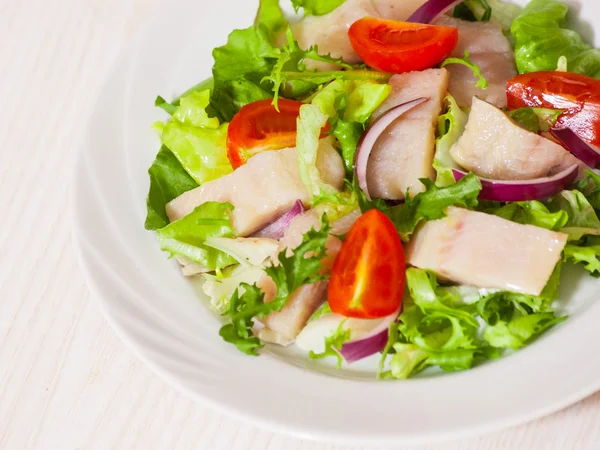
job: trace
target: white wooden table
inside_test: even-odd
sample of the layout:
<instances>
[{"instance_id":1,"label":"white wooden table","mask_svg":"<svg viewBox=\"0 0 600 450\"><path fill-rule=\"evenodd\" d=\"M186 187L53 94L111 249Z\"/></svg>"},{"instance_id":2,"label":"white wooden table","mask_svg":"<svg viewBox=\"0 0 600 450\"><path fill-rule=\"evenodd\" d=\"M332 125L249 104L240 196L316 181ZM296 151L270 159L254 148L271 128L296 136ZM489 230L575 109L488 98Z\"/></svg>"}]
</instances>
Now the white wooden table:
<instances>
[{"instance_id":1,"label":"white wooden table","mask_svg":"<svg viewBox=\"0 0 600 450\"><path fill-rule=\"evenodd\" d=\"M68 197L72 166L92 103L120 50L150 16L158 0L0 0L0 7L0 244L0 450L43 449L261 449L340 449L344 447L303 441L272 433L232 419L191 401L159 379L122 345L101 315L85 285L77 265L71 241ZM484 437L422 448L475 450L520 449L600 449L600 393L574 406L534 423Z\"/></svg>"}]
</instances>

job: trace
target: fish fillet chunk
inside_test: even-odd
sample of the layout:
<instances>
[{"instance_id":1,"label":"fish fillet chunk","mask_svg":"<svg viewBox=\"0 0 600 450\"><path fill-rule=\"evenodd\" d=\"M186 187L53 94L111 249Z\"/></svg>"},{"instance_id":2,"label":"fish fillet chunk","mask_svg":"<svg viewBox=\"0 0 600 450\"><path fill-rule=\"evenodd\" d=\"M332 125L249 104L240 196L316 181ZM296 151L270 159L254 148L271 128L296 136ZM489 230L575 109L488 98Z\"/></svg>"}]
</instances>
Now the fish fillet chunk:
<instances>
[{"instance_id":1,"label":"fish fillet chunk","mask_svg":"<svg viewBox=\"0 0 600 450\"><path fill-rule=\"evenodd\" d=\"M393 89L386 100L375 112L373 117L377 118L391 108L421 97L428 97L428 101L414 108L400 117L390 125L378 139L372 151L367 168L367 180L370 193L373 197L396 200L405 199L405 194L409 189L412 196L425 190L419 178L433 178L434 172L432 165L435 147L435 131L437 122L448 87L448 72L444 69L430 69L425 71L394 75L389 82Z\"/></svg>"},{"instance_id":2,"label":"fish fillet chunk","mask_svg":"<svg viewBox=\"0 0 600 450\"><path fill-rule=\"evenodd\" d=\"M535 226L518 224L496 216L455 207L449 207L445 218L425 223L413 237L407 247L406 256L407 263L418 268L431 270L444 279L463 284L484 288L493 288L532 295L540 295L560 258L567 241L567 234L551 231Z\"/></svg>"},{"instance_id":3,"label":"fish fillet chunk","mask_svg":"<svg viewBox=\"0 0 600 450\"><path fill-rule=\"evenodd\" d=\"M502 111L490 104L475 98L465 131L458 141L450 150L450 155L457 164L483 177L502 180L526 180L554 175L563 170L579 162L573 155L558 144L522 128L513 121Z\"/></svg>"},{"instance_id":4,"label":"fish fillet chunk","mask_svg":"<svg viewBox=\"0 0 600 450\"><path fill-rule=\"evenodd\" d=\"M233 217L233 224L237 232L242 236L247 236L266 225L291 208L298 199L307 203L311 198L299 175L297 152L295 148L262 152L249 159L247 163L230 174L207 183L183 194L169 203L166 208L169 219L173 221L185 216L202 203L210 201L229 202L234 206ZM317 161L317 167L323 180L338 189L343 189L344 170L343 161L333 146L331 138L321 140Z\"/></svg>"},{"instance_id":5,"label":"fish fillet chunk","mask_svg":"<svg viewBox=\"0 0 600 450\"><path fill-rule=\"evenodd\" d=\"M446 66L450 74L450 81L449 90L456 100L460 107L470 107L474 95L501 108L506 106L506 85L508 80L517 74L515 63L514 53L499 24L494 22L470 22L443 15L434 22L438 25L451 26L457 28L459 32L459 39L457 45L451 54L452 57L464 58L465 50L468 50L471 61L478 66L488 83L488 88L483 90L475 86L478 80L473 74L472 70L463 65L453 64Z\"/></svg>"},{"instance_id":6,"label":"fish fillet chunk","mask_svg":"<svg viewBox=\"0 0 600 450\"><path fill-rule=\"evenodd\" d=\"M293 292L282 311L272 313L260 320L266 326L259 335L262 340L279 344L292 342L303 328L308 320L317 309L323 304L326 299L327 282L319 282L311 284L304 285ZM283 248L288 247L289 253L302 242L302 236L312 228L319 229L321 225L319 215L312 210L295 217L290 224L284 236L280 241ZM341 246L341 242L337 237L330 235L326 243L327 255L322 261L324 273L330 271L336 256ZM347 233L352 225L360 215L360 211L357 210L332 223L332 234L339 235ZM276 293L276 286L270 277L264 276L258 284L265 293L265 301L271 301Z\"/></svg>"}]
</instances>

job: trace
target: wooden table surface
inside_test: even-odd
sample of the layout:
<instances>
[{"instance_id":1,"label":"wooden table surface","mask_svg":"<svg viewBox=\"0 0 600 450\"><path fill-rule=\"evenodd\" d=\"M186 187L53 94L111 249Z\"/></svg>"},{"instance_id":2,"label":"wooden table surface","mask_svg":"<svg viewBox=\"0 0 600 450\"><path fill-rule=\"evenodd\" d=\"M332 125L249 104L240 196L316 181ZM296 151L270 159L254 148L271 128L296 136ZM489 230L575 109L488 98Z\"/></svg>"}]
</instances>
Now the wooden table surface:
<instances>
[{"instance_id":1,"label":"wooden table surface","mask_svg":"<svg viewBox=\"0 0 600 450\"><path fill-rule=\"evenodd\" d=\"M0 223L0 450L43 449L239 449L340 450L347 447L300 440L266 431L230 418L190 400L166 384L132 355L108 326L89 293L76 262L70 234L69 193L72 167L92 104L120 50L149 19L158 0L0 0L0 210L4 213ZM580 403L544 419L492 435L423 448L451 450L546 449L600 449L600 393Z\"/></svg>"}]
</instances>

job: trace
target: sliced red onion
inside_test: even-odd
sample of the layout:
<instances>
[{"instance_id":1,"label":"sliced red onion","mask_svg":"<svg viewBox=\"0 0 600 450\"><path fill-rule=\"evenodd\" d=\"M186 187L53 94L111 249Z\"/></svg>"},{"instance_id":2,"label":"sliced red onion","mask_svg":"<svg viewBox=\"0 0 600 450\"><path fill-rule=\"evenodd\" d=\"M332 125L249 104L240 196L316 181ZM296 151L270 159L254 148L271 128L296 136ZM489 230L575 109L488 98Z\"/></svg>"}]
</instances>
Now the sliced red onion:
<instances>
[{"instance_id":1,"label":"sliced red onion","mask_svg":"<svg viewBox=\"0 0 600 450\"><path fill-rule=\"evenodd\" d=\"M355 168L359 186L365 194L367 200L371 201L371 196L367 184L367 168L370 155L377 140L389 125L405 113L409 111L413 108L429 100L429 98L422 97L394 107L388 110L376 120L373 123L365 132L362 136L357 146L355 158Z\"/></svg>"},{"instance_id":2,"label":"sliced red onion","mask_svg":"<svg viewBox=\"0 0 600 450\"><path fill-rule=\"evenodd\" d=\"M339 353L348 363L351 363L372 355L383 350L387 344L388 338L388 331L390 324L396 320L400 312L400 309L392 314L381 319L381 323L367 334L357 340L353 340L343 345Z\"/></svg>"},{"instance_id":3,"label":"sliced red onion","mask_svg":"<svg viewBox=\"0 0 600 450\"><path fill-rule=\"evenodd\" d=\"M600 165L600 149L585 142L570 129L566 128L567 129L553 129L552 133L570 152L584 163L592 168L598 168Z\"/></svg>"},{"instance_id":4,"label":"sliced red onion","mask_svg":"<svg viewBox=\"0 0 600 450\"><path fill-rule=\"evenodd\" d=\"M539 200L551 197L568 188L575 180L578 174L579 166L576 164L553 176L540 178L529 180L495 180L479 177L482 184L482 189L479 195L479 199L484 200L506 202ZM452 169L455 180L458 181L468 174L467 172L457 169Z\"/></svg>"},{"instance_id":5,"label":"sliced red onion","mask_svg":"<svg viewBox=\"0 0 600 450\"><path fill-rule=\"evenodd\" d=\"M268 225L254 234L253 236L257 237L275 239L281 239L287 229L293 218L305 211L304 206L301 200L297 200L290 210Z\"/></svg>"},{"instance_id":6,"label":"sliced red onion","mask_svg":"<svg viewBox=\"0 0 600 450\"><path fill-rule=\"evenodd\" d=\"M436 18L463 1L464 0L430 0L426 2L407 19L407 22L412 22L416 23L429 24L435 20Z\"/></svg>"}]
</instances>

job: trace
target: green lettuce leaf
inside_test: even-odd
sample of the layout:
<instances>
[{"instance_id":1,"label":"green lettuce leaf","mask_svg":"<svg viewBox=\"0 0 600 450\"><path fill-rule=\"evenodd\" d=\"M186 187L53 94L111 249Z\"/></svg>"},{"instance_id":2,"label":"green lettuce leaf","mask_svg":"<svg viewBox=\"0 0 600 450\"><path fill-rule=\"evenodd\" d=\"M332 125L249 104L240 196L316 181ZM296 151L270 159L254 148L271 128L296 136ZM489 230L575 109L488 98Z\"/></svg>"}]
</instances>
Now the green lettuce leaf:
<instances>
[{"instance_id":1,"label":"green lettuce leaf","mask_svg":"<svg viewBox=\"0 0 600 450\"><path fill-rule=\"evenodd\" d=\"M279 0L260 0L258 9L254 24L256 26L262 25L272 34L282 31L287 25L287 21L279 4Z\"/></svg>"},{"instance_id":2,"label":"green lettuce leaf","mask_svg":"<svg viewBox=\"0 0 600 450\"><path fill-rule=\"evenodd\" d=\"M445 216L444 210L449 206L459 206L467 208L474 208L478 203L477 197L482 187L477 175L469 174L455 184L442 188L438 187L428 179L420 179L426 187L426 191L418 194L413 199L408 195L404 204L393 207L383 211L394 224L401 238L406 242L420 222L439 219Z\"/></svg>"},{"instance_id":3,"label":"green lettuce leaf","mask_svg":"<svg viewBox=\"0 0 600 450\"><path fill-rule=\"evenodd\" d=\"M600 74L600 51L594 49L582 39L578 33L564 28L567 20L568 5L556 0L532 0L514 21L511 27L511 32L515 40L515 54L516 62L519 73L526 73L540 71L554 71L558 65L558 61L561 56L567 57L570 71L598 78Z\"/></svg>"},{"instance_id":4,"label":"green lettuce leaf","mask_svg":"<svg viewBox=\"0 0 600 450\"><path fill-rule=\"evenodd\" d=\"M237 112L244 106L255 101L271 99L272 95L269 88L255 83L242 76L234 80L228 80L220 84L219 89L215 90L211 98L211 106L218 116L226 121L230 121Z\"/></svg>"},{"instance_id":5,"label":"green lettuce leaf","mask_svg":"<svg viewBox=\"0 0 600 450\"><path fill-rule=\"evenodd\" d=\"M465 0L456 6L453 11L453 17L459 18L463 20L472 21L479 21L486 22L490 20L492 15L492 9L486 0Z\"/></svg>"},{"instance_id":6,"label":"green lettuce leaf","mask_svg":"<svg viewBox=\"0 0 600 450\"><path fill-rule=\"evenodd\" d=\"M227 156L226 140L227 134L227 124L219 125L219 120L214 117L210 117L206 110L209 104L210 96L210 90L193 91L180 99L175 109L167 108L172 111L171 120L166 123L159 123L154 126L159 132L163 145L169 149L192 178L199 184L216 179L233 171Z\"/></svg>"},{"instance_id":7,"label":"green lettuce leaf","mask_svg":"<svg viewBox=\"0 0 600 450\"><path fill-rule=\"evenodd\" d=\"M588 201L596 210L600 210L600 176L591 170L585 170L585 177L577 182L574 186L574 188L580 191L585 196Z\"/></svg>"},{"instance_id":8,"label":"green lettuce leaf","mask_svg":"<svg viewBox=\"0 0 600 450\"><path fill-rule=\"evenodd\" d=\"M174 119L166 124L163 130L161 138L164 145L170 149L193 179L199 184L219 178L232 172L232 168L227 156L226 138L228 124L224 124L217 129L205 128L200 128L184 124Z\"/></svg>"},{"instance_id":9,"label":"green lettuce leaf","mask_svg":"<svg viewBox=\"0 0 600 450\"><path fill-rule=\"evenodd\" d=\"M534 133L545 132L550 130L554 125L563 111L559 110L540 108L525 107L506 112L508 116L518 123L524 128Z\"/></svg>"},{"instance_id":10,"label":"green lettuce leaf","mask_svg":"<svg viewBox=\"0 0 600 450\"><path fill-rule=\"evenodd\" d=\"M316 211L319 216L326 215L330 222L335 221L351 213L359 208L358 197L354 191L345 191L341 192L336 192L327 194L323 193L312 198L312 209Z\"/></svg>"},{"instance_id":11,"label":"green lettuce leaf","mask_svg":"<svg viewBox=\"0 0 600 450\"><path fill-rule=\"evenodd\" d=\"M451 64L458 64L463 65L467 67L472 70L474 77L478 79L476 86L477 87L485 91L488 87L488 83L485 77L482 73L479 67L470 60L468 50L465 50L463 58L452 57L446 58L441 64L441 68Z\"/></svg>"},{"instance_id":12,"label":"green lettuce leaf","mask_svg":"<svg viewBox=\"0 0 600 450\"><path fill-rule=\"evenodd\" d=\"M214 65L213 70L213 76L216 90L220 87L222 83L242 77L259 84L263 77L271 72L280 53L279 49L274 47L269 36L268 29L264 26L260 26L231 31L226 45L213 50Z\"/></svg>"},{"instance_id":13,"label":"green lettuce leaf","mask_svg":"<svg viewBox=\"0 0 600 450\"><path fill-rule=\"evenodd\" d=\"M433 162L433 166L436 171L436 185L440 187L445 187L455 183L455 179L451 168L459 168L450 155L450 150L464 132L468 119L468 115L462 111L452 96L448 95L445 100L448 105L447 112L438 118L438 137L436 141L436 149Z\"/></svg>"},{"instance_id":14,"label":"green lettuce leaf","mask_svg":"<svg viewBox=\"0 0 600 450\"><path fill-rule=\"evenodd\" d=\"M354 158L357 145L366 128L366 124L373 113L385 100L391 91L391 86L386 83L378 83L370 81L340 80L332 82L323 87L311 100L312 104L319 106L321 112L329 117L332 133L339 140L347 176L350 177L353 171Z\"/></svg>"},{"instance_id":15,"label":"green lettuce leaf","mask_svg":"<svg viewBox=\"0 0 600 450\"><path fill-rule=\"evenodd\" d=\"M309 358L317 360L332 356L337 358L337 366L340 370L343 360L343 358L338 350L340 350L344 344L350 341L351 337L351 329L344 329L345 320L340 323L340 324L336 330L329 336L325 338L325 350L321 353L315 353L312 349L309 353Z\"/></svg>"},{"instance_id":16,"label":"green lettuce leaf","mask_svg":"<svg viewBox=\"0 0 600 450\"><path fill-rule=\"evenodd\" d=\"M162 250L169 252L171 256L179 255L184 256L210 270L220 269L238 263L232 256L206 245L206 240L211 237L235 237L236 233L231 223L230 215L234 207L229 203L207 202L195 208L193 212L157 231L157 237Z\"/></svg>"},{"instance_id":17,"label":"green lettuce leaf","mask_svg":"<svg viewBox=\"0 0 600 450\"><path fill-rule=\"evenodd\" d=\"M172 153L169 149L163 146L159 151L154 162L148 171L150 179L150 187L147 199L147 215L144 227L148 230L156 230L165 227L170 223L165 208L166 204L186 192L199 186L194 180L185 170L179 161Z\"/></svg>"},{"instance_id":18,"label":"green lettuce leaf","mask_svg":"<svg viewBox=\"0 0 600 450\"><path fill-rule=\"evenodd\" d=\"M267 82L262 82L263 78L271 73L281 51L272 44L271 37L271 32L263 22L255 26L239 30L235 30L230 34L226 45L213 49L214 64L213 69L214 89L210 104L222 120L229 122L240 107L253 101L272 97L269 93L273 86ZM270 3L265 3L266 12L271 11ZM271 26L277 21L269 22L276 16L270 16L268 22Z\"/></svg>"},{"instance_id":19,"label":"green lettuce leaf","mask_svg":"<svg viewBox=\"0 0 600 450\"><path fill-rule=\"evenodd\" d=\"M429 366L437 366L446 371L467 370L480 361L499 356L500 352L490 346L478 336L480 326L476 316L476 306L464 297L471 296L458 287L440 287L434 273L410 267L407 271L407 284L411 298L405 298L405 306L397 324L393 325L388 334L388 342L380 363L380 373L383 378L406 378ZM382 372L387 354L394 352L390 362L390 371ZM412 297L414 304L409 303Z\"/></svg>"},{"instance_id":20,"label":"green lettuce leaf","mask_svg":"<svg viewBox=\"0 0 600 450\"><path fill-rule=\"evenodd\" d=\"M583 245L567 244L563 252L563 261L575 264L583 264L584 268L594 277L600 277L600 245L588 245L584 243Z\"/></svg>"},{"instance_id":21,"label":"green lettuce leaf","mask_svg":"<svg viewBox=\"0 0 600 450\"><path fill-rule=\"evenodd\" d=\"M327 14L331 12L344 3L347 0L291 0L294 8L297 13L302 7L305 16L319 16Z\"/></svg>"},{"instance_id":22,"label":"green lettuce leaf","mask_svg":"<svg viewBox=\"0 0 600 450\"><path fill-rule=\"evenodd\" d=\"M540 297L501 291L470 288L465 286L440 286L434 274L428 271L412 268L407 269L406 280L410 296L405 299L404 309L397 324L393 324L388 333L388 342L380 362L380 373L383 378L406 378L430 366L438 366L445 371L465 370L483 361L498 357L505 348L517 349L527 344L551 326L566 319L555 317L551 305L558 297L561 264L559 262ZM383 372L386 358L389 353L393 354L389 364L389 371ZM485 322L482 333L481 319Z\"/></svg>"},{"instance_id":23,"label":"green lettuce leaf","mask_svg":"<svg viewBox=\"0 0 600 450\"><path fill-rule=\"evenodd\" d=\"M297 123L297 148L299 164L299 170L300 176L308 191L314 196L319 196L325 194L332 194L338 191L334 187L326 183L321 179L319 171L316 166L321 130L326 124L328 117L322 113L317 105L306 104L300 107L300 113Z\"/></svg>"},{"instance_id":24,"label":"green lettuce leaf","mask_svg":"<svg viewBox=\"0 0 600 450\"><path fill-rule=\"evenodd\" d=\"M585 235L600 235L600 221L593 207L582 193L576 190L565 190L550 200L549 206L551 210L565 212L569 218L566 224L559 230L568 234L571 241L576 241L580 239Z\"/></svg>"},{"instance_id":25,"label":"green lettuce leaf","mask_svg":"<svg viewBox=\"0 0 600 450\"><path fill-rule=\"evenodd\" d=\"M265 269L266 274L273 280L277 288L275 298L270 302L265 303L264 294L256 285L240 284L241 289L236 290L229 302L229 308L226 313L231 322L221 327L220 334L224 340L237 346L239 350L250 355L257 355L257 350L263 347L258 338L253 335L251 328L255 317L259 319L272 312L279 311L285 306L290 294L302 285L318 282L326 278L319 273L322 266L321 259L327 254L325 245L331 230L327 218L323 215L319 230L311 229L304 235L301 244L295 248L292 255L288 257L286 249L278 254L278 264Z\"/></svg>"},{"instance_id":26,"label":"green lettuce leaf","mask_svg":"<svg viewBox=\"0 0 600 450\"><path fill-rule=\"evenodd\" d=\"M511 24L521 11L521 7L511 2L507 2L502 0L466 0L454 8L453 16L464 20L473 21L486 21L492 19L501 24L504 31L506 32L510 31Z\"/></svg>"},{"instance_id":27,"label":"green lettuce leaf","mask_svg":"<svg viewBox=\"0 0 600 450\"><path fill-rule=\"evenodd\" d=\"M291 29L288 27L286 34L286 41L283 45L271 73L264 77L262 81L272 83L274 96L273 104L277 107L277 101L280 94L288 98L296 98L305 97L308 93L317 89L319 85L325 84L337 79L387 81L391 75L360 68L347 63L341 59L319 54L318 47L315 45L306 50L300 48L298 42L294 40ZM307 69L305 64L307 60L330 64L349 70L315 71Z\"/></svg>"},{"instance_id":28,"label":"green lettuce leaf","mask_svg":"<svg viewBox=\"0 0 600 450\"><path fill-rule=\"evenodd\" d=\"M526 345L533 339L546 330L556 324L564 321L567 317L557 317L551 312L544 313L532 314L518 317L508 322L499 321L495 325L486 327L483 334L483 338L491 345L497 348L505 348L518 349Z\"/></svg>"},{"instance_id":29,"label":"green lettuce leaf","mask_svg":"<svg viewBox=\"0 0 600 450\"><path fill-rule=\"evenodd\" d=\"M390 363L390 372L383 374L383 378L388 378L405 379L423 370L428 366L438 366L443 370L447 372L452 372L470 369L474 365L481 361L496 358L501 355L496 349L489 347L484 347L472 349L461 349L449 351L427 351L414 344L406 343L396 343L392 346L395 351Z\"/></svg>"},{"instance_id":30,"label":"green lettuce leaf","mask_svg":"<svg viewBox=\"0 0 600 450\"><path fill-rule=\"evenodd\" d=\"M502 207L496 208L483 209L484 212L495 215L520 224L532 225L551 230L557 231L566 226L569 220L569 214L565 211L559 208L555 212L551 212L544 203L537 201L528 201L526 202L518 202L508 203Z\"/></svg>"}]
</instances>

